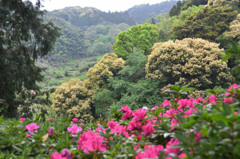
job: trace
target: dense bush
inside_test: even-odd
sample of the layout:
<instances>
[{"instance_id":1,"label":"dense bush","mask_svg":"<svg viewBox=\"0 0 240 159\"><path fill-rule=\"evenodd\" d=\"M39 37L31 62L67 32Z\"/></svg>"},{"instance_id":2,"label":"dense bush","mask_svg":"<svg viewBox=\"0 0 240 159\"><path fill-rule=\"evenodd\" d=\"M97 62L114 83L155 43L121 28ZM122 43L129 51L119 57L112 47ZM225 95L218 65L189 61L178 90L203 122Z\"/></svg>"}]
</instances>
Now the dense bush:
<instances>
[{"instance_id":1,"label":"dense bush","mask_svg":"<svg viewBox=\"0 0 240 159\"><path fill-rule=\"evenodd\" d=\"M130 54L136 49L143 52L145 55L149 55L151 51L151 47L152 47L154 43L158 41L158 35L159 31L157 27L155 25L149 24L146 23L141 25L133 26L130 28L124 31L119 33L116 40L116 43L114 43L113 48L114 52L120 57L126 60L127 56Z\"/></svg>"},{"instance_id":2,"label":"dense bush","mask_svg":"<svg viewBox=\"0 0 240 159\"><path fill-rule=\"evenodd\" d=\"M235 84L229 87L227 91L219 88L207 91L214 93L204 98L200 97L196 98L182 98L179 96L174 100L166 100L161 104L150 109L146 107L132 111L128 106L124 106L119 110L113 113L110 119L101 119L96 123L82 124L75 117L70 123L70 118L51 118L45 122L41 122L37 119L33 121L20 117L20 121L14 120L4 120L3 115L0 119L0 145L1 149L0 154L0 158L49 158L53 159L66 158L127 158L131 159L156 158L164 159L193 158L212 158L227 159L240 157L239 150L240 143L239 139L240 135L240 119L239 112L240 86ZM172 91L178 94L182 92L186 92L187 88L176 85L172 87Z\"/></svg>"},{"instance_id":3,"label":"dense bush","mask_svg":"<svg viewBox=\"0 0 240 159\"><path fill-rule=\"evenodd\" d=\"M183 40L170 41L163 43L156 43L153 47L153 51L148 57L148 62L146 68L147 73L146 77L155 79L159 79L160 81L166 85L170 84L174 84L178 82L182 84L189 84L199 89L204 89L213 88L216 86L225 86L229 85L233 80L230 70L225 62L221 62L221 60L224 55L224 53L218 48L218 44L210 42L206 40L200 39L192 39L188 38Z\"/></svg>"},{"instance_id":4,"label":"dense bush","mask_svg":"<svg viewBox=\"0 0 240 159\"><path fill-rule=\"evenodd\" d=\"M88 78L86 82L85 81L86 88L90 89L99 90L106 88L107 88L107 79L110 77L112 77L118 73L124 66L124 61L122 58L118 58L116 54L112 53L107 53L109 54L105 54L101 60L93 67L88 70L87 77Z\"/></svg>"},{"instance_id":5,"label":"dense bush","mask_svg":"<svg viewBox=\"0 0 240 159\"><path fill-rule=\"evenodd\" d=\"M226 32L225 34L224 32L224 38L228 39L232 39L236 41L240 42L240 14L238 14L236 19L231 22L229 27L230 31Z\"/></svg>"},{"instance_id":6,"label":"dense bush","mask_svg":"<svg viewBox=\"0 0 240 159\"><path fill-rule=\"evenodd\" d=\"M234 11L231 7L227 6L221 6L215 5L213 6L208 6L198 12L194 13L187 17L185 21L180 25L173 28L173 32L177 37L177 39L192 38L202 38L210 41L214 41L223 33L229 29L229 23L233 21L236 17L238 11Z\"/></svg>"},{"instance_id":7,"label":"dense bush","mask_svg":"<svg viewBox=\"0 0 240 159\"><path fill-rule=\"evenodd\" d=\"M77 79L71 79L69 82L65 83L58 87L54 93L54 98L52 107L56 112L58 114L61 116L67 115L70 117L75 117L80 118L82 122L86 122L93 121L94 118L93 118L90 105L92 100L91 99L93 93L92 91L85 88L83 82Z\"/></svg>"}]
</instances>

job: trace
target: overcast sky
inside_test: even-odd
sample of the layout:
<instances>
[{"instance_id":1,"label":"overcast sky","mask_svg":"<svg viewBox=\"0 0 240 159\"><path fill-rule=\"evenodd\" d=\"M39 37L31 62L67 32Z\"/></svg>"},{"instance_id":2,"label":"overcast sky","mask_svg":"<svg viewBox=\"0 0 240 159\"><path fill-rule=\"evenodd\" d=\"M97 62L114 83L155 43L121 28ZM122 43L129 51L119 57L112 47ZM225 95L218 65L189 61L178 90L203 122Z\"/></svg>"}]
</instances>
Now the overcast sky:
<instances>
[{"instance_id":1,"label":"overcast sky","mask_svg":"<svg viewBox=\"0 0 240 159\"><path fill-rule=\"evenodd\" d=\"M51 11L57 9L61 9L65 7L73 6L88 7L94 7L100 10L108 12L109 11L124 11L134 6L135 5L146 3L153 4L160 3L168 0L43 0L45 1L41 3L44 5L44 9ZM31 0L34 4L35 4L35 0Z\"/></svg>"}]
</instances>

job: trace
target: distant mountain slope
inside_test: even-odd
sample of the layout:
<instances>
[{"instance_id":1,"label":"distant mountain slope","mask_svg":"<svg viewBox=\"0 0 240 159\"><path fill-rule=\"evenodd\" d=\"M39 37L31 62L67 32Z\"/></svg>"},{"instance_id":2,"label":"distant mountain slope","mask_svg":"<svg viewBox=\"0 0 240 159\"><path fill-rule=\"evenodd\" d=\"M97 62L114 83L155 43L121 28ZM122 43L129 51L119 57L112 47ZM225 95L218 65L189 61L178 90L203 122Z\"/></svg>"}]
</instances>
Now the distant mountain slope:
<instances>
[{"instance_id":1,"label":"distant mountain slope","mask_svg":"<svg viewBox=\"0 0 240 159\"><path fill-rule=\"evenodd\" d=\"M161 13L168 13L173 6L176 5L177 1L173 0L169 1L167 1L160 3L151 5L147 4L145 4L137 5L127 10L135 20L136 23L139 24L143 23L146 20L150 18L154 18Z\"/></svg>"},{"instance_id":2,"label":"distant mountain slope","mask_svg":"<svg viewBox=\"0 0 240 159\"><path fill-rule=\"evenodd\" d=\"M48 14L61 18L62 18L73 25L84 29L92 25L105 24L116 24L125 23L131 26L131 25L135 25L135 21L133 18L127 11L123 12L104 12L97 9L96 8L88 7L83 8L79 7L69 7L62 9L53 11Z\"/></svg>"}]
</instances>

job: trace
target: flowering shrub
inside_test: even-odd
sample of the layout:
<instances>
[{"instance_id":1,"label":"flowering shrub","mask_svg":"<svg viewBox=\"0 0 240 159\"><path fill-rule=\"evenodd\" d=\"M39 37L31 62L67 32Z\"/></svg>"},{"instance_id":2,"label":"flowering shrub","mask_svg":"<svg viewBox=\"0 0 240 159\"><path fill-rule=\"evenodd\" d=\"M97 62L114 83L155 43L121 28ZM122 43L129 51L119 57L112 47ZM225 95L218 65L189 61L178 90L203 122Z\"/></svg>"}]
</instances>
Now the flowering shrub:
<instances>
[{"instance_id":1,"label":"flowering shrub","mask_svg":"<svg viewBox=\"0 0 240 159\"><path fill-rule=\"evenodd\" d=\"M188 159L195 158L240 158L238 151L240 146L240 117L239 113L240 109L239 101L240 95L240 86L235 84L231 86L226 90L218 88L206 91L213 93L204 98L200 97L196 98L183 98L179 95L176 99L166 100L158 105L148 109L145 107L142 109L132 110L127 106L123 106L120 110L113 113L111 119L100 119L95 123L81 124L81 127L72 122L70 118L56 119L55 122L49 122L41 123L37 120L33 121L25 118L24 122L13 120L5 120L0 116L0 158L50 158L54 159L97 158L133 158L138 159L149 158L172 159L184 158Z\"/></svg>"}]
</instances>

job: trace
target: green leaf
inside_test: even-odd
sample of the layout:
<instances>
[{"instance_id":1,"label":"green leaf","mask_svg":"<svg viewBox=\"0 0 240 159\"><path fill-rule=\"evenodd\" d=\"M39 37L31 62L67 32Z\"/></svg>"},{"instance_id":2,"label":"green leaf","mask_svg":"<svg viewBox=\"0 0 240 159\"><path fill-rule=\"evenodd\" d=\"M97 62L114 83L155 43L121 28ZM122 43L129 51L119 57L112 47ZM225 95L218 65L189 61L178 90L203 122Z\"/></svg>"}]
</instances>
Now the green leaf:
<instances>
[{"instance_id":1,"label":"green leaf","mask_svg":"<svg viewBox=\"0 0 240 159\"><path fill-rule=\"evenodd\" d=\"M222 58L221 62L223 62L227 60L233 56L234 55L230 53L226 55Z\"/></svg>"},{"instance_id":2,"label":"green leaf","mask_svg":"<svg viewBox=\"0 0 240 159\"><path fill-rule=\"evenodd\" d=\"M230 115L232 111L230 106L224 103L223 104L222 106L223 110L223 115Z\"/></svg>"},{"instance_id":3,"label":"green leaf","mask_svg":"<svg viewBox=\"0 0 240 159\"><path fill-rule=\"evenodd\" d=\"M192 91L197 89L195 88L184 88L183 90L182 88L180 92L187 92Z\"/></svg>"}]
</instances>

